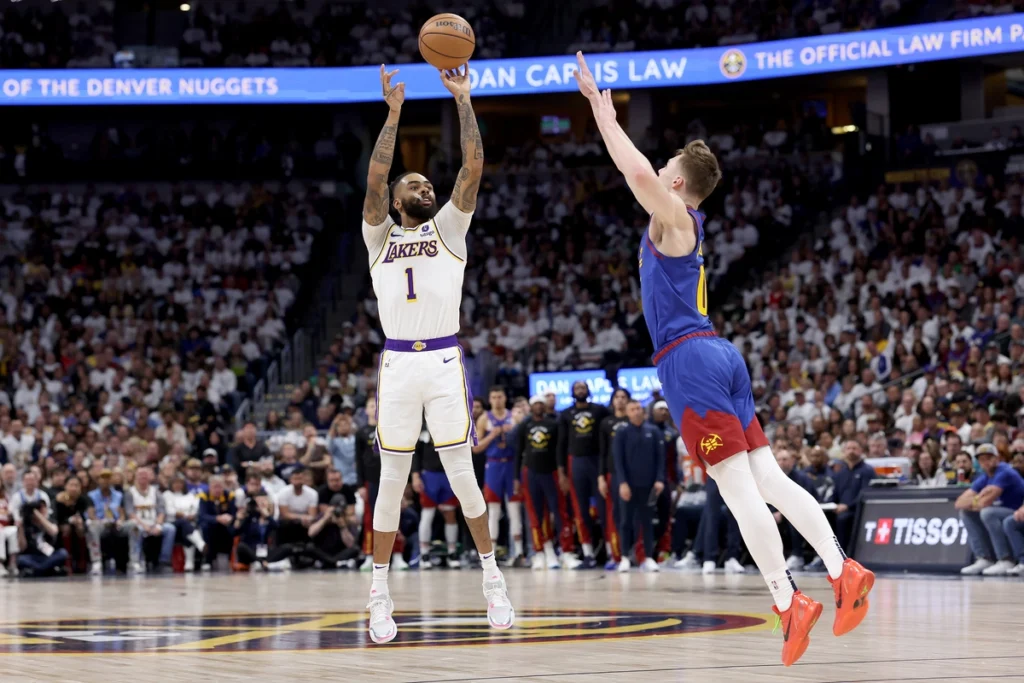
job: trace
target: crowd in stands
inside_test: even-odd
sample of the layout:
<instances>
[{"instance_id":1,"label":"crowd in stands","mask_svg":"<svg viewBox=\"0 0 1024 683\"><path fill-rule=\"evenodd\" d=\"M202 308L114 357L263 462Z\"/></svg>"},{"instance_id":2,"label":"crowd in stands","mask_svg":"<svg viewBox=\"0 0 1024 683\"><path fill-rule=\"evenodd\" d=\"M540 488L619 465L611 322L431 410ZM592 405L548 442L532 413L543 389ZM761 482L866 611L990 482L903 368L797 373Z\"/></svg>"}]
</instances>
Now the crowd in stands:
<instances>
[{"instance_id":1,"label":"crowd in stands","mask_svg":"<svg viewBox=\"0 0 1024 683\"><path fill-rule=\"evenodd\" d=\"M7 3L0 15L0 64L6 68L110 67L115 48L113 1L90 3L47 3L43 5L36 3Z\"/></svg>"},{"instance_id":2,"label":"crowd in stands","mask_svg":"<svg viewBox=\"0 0 1024 683\"><path fill-rule=\"evenodd\" d=\"M362 152L362 143L348 126L334 135L333 123L303 116L299 122L293 114L271 109L256 119L228 120L213 117L182 120L143 116L132 122L83 121L80 128L93 133L84 145L82 131L71 131L65 126L53 131L46 123L32 122L21 126L17 121L0 133L0 182L72 182L81 177L110 181L235 179L264 180L299 178L330 178L353 183L351 176Z\"/></svg>"},{"instance_id":3,"label":"crowd in stands","mask_svg":"<svg viewBox=\"0 0 1024 683\"><path fill-rule=\"evenodd\" d=\"M471 22L476 33L476 58L527 56L552 45L597 52L662 49L736 44L870 29L919 21L918 10L925 4L914 0L847 1L838 3L803 2L790 6L758 0L645 0L641 3L616 1L598 4L582 12L569 35L557 35L552 28L526 40L533 32L525 23L528 3L463 2L461 6L434 7L420 1L398 12L366 3L256 3L237 8L228 3L196 1L186 16L177 50L180 66L340 66L418 61L417 32L426 19L441 11L457 12ZM112 9L103 2L77 6L64 2L47 8L11 6L4 15L2 44L5 67L107 67L120 44L113 28ZM1017 11L1017 2L961 2L947 19Z\"/></svg>"},{"instance_id":4,"label":"crowd in stands","mask_svg":"<svg viewBox=\"0 0 1024 683\"><path fill-rule=\"evenodd\" d=\"M309 263L333 200L322 197L316 188L218 185L203 188L160 186L21 192L7 196L0 205L0 278L3 282L0 354L0 455L8 503L27 471L38 470L36 484L60 490L66 478L79 479L83 495L92 493L105 470L113 482L131 481L138 467L159 467L158 481L166 485L188 458L212 454L214 463L226 463L229 438L224 428L286 338L286 324L301 286L297 272Z\"/></svg>"}]
</instances>

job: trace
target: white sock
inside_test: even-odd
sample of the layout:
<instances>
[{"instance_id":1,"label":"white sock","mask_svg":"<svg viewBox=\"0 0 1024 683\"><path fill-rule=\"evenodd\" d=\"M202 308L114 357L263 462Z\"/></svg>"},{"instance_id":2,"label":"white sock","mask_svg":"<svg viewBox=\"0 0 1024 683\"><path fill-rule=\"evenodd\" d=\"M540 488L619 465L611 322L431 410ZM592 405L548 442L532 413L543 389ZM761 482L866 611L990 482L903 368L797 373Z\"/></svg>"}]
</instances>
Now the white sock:
<instances>
[{"instance_id":1,"label":"white sock","mask_svg":"<svg viewBox=\"0 0 1024 683\"><path fill-rule=\"evenodd\" d=\"M583 554L585 557L594 557L594 552L592 544L585 543L582 544Z\"/></svg>"},{"instance_id":2,"label":"white sock","mask_svg":"<svg viewBox=\"0 0 1024 683\"><path fill-rule=\"evenodd\" d=\"M449 555L455 554L456 550L459 533L459 527L457 523L445 523L445 536Z\"/></svg>"},{"instance_id":3,"label":"white sock","mask_svg":"<svg viewBox=\"0 0 1024 683\"><path fill-rule=\"evenodd\" d=\"M479 555L485 580L489 580L499 573L493 549L490 553Z\"/></svg>"},{"instance_id":4,"label":"white sock","mask_svg":"<svg viewBox=\"0 0 1024 683\"><path fill-rule=\"evenodd\" d=\"M419 542L421 554L425 556L429 552L431 545L433 524L436 508L425 508L422 509L419 525Z\"/></svg>"},{"instance_id":5,"label":"white sock","mask_svg":"<svg viewBox=\"0 0 1024 683\"><path fill-rule=\"evenodd\" d=\"M513 557L518 557L524 554L523 541L522 534L523 530L522 519L522 504L518 502L508 502L509 532L513 553Z\"/></svg>"},{"instance_id":6,"label":"white sock","mask_svg":"<svg viewBox=\"0 0 1024 683\"><path fill-rule=\"evenodd\" d=\"M499 533L499 524L501 516L501 503L487 503L488 515L488 527L493 545L497 545L497 541Z\"/></svg>"},{"instance_id":7,"label":"white sock","mask_svg":"<svg viewBox=\"0 0 1024 683\"><path fill-rule=\"evenodd\" d=\"M831 578L835 580L841 576L844 563L847 557L836 537L833 534L820 540L812 545L818 553L825 565Z\"/></svg>"},{"instance_id":8,"label":"white sock","mask_svg":"<svg viewBox=\"0 0 1024 683\"><path fill-rule=\"evenodd\" d=\"M371 596L379 594L389 594L387 579L388 572L390 563L382 564L378 564L374 563L372 573Z\"/></svg>"},{"instance_id":9,"label":"white sock","mask_svg":"<svg viewBox=\"0 0 1024 683\"><path fill-rule=\"evenodd\" d=\"M545 541L543 545L543 550L546 556L553 556L555 553L552 541Z\"/></svg>"},{"instance_id":10,"label":"white sock","mask_svg":"<svg viewBox=\"0 0 1024 683\"><path fill-rule=\"evenodd\" d=\"M789 570L782 568L764 576L766 582L771 592L776 605L781 613L790 608L796 587Z\"/></svg>"}]
</instances>

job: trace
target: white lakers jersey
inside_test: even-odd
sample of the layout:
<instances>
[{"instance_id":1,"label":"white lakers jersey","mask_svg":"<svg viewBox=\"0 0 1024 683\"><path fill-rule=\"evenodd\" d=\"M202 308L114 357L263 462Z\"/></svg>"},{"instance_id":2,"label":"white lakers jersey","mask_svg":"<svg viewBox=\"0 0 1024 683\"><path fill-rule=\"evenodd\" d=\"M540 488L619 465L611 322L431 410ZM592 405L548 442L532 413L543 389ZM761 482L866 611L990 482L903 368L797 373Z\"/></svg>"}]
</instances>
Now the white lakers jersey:
<instances>
[{"instance_id":1,"label":"white lakers jersey","mask_svg":"<svg viewBox=\"0 0 1024 683\"><path fill-rule=\"evenodd\" d=\"M408 341L432 339L454 335L459 331L463 280L467 255L466 236L472 217L472 213L464 213L449 202L440 209L434 219L413 228L403 228L388 217L381 226L371 226L363 221L363 234L369 256L371 278L378 301L379 316L386 338Z\"/></svg>"}]
</instances>

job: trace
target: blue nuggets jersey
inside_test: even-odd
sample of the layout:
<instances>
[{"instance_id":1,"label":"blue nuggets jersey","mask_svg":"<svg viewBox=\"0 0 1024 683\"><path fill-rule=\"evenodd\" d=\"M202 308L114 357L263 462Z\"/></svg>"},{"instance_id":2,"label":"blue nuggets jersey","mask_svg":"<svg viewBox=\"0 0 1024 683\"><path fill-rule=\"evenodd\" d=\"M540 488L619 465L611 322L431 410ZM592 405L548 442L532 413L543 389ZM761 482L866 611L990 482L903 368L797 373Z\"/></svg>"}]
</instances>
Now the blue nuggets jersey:
<instances>
[{"instance_id":1,"label":"blue nuggets jersey","mask_svg":"<svg viewBox=\"0 0 1024 683\"><path fill-rule=\"evenodd\" d=\"M704 232L703 228L704 214L688 206L688 212L696 225L697 235L697 246L691 254L681 257L669 257L659 252L650 237L649 228L644 232L639 251L639 266L642 296L643 313L656 352L674 340L687 335L713 332L713 326L708 317L707 288L703 255Z\"/></svg>"},{"instance_id":2,"label":"blue nuggets jersey","mask_svg":"<svg viewBox=\"0 0 1024 683\"><path fill-rule=\"evenodd\" d=\"M499 436L494 440L490 444L486 450L486 455L488 459L498 459L502 460L513 459L515 454L515 445L513 441L514 432L509 432ZM487 417L491 430L495 430L506 424L512 424L512 416L511 411L506 411L506 416L502 419L497 418L492 412L488 411Z\"/></svg>"}]
</instances>

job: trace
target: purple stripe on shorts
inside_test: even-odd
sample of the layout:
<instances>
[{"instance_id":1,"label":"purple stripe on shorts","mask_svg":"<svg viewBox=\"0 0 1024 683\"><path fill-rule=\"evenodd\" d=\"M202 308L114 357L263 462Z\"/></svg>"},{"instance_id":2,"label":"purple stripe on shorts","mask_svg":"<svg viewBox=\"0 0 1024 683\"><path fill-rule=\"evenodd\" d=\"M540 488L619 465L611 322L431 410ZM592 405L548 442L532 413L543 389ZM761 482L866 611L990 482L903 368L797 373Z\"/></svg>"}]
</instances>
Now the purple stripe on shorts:
<instances>
[{"instance_id":1,"label":"purple stripe on shorts","mask_svg":"<svg viewBox=\"0 0 1024 683\"><path fill-rule=\"evenodd\" d=\"M455 335L446 337L433 339L410 341L403 340L387 339L384 346L385 350L401 352L411 352L430 351L450 348L458 346L458 341Z\"/></svg>"},{"instance_id":2,"label":"purple stripe on shorts","mask_svg":"<svg viewBox=\"0 0 1024 683\"><path fill-rule=\"evenodd\" d=\"M462 366L462 370L467 400L467 415L469 416L470 426L471 445L474 446L478 445L478 439L475 426L475 421L472 415L473 397L471 388L468 379L468 370L465 361L465 353L461 346L459 348L460 362Z\"/></svg>"}]
</instances>

